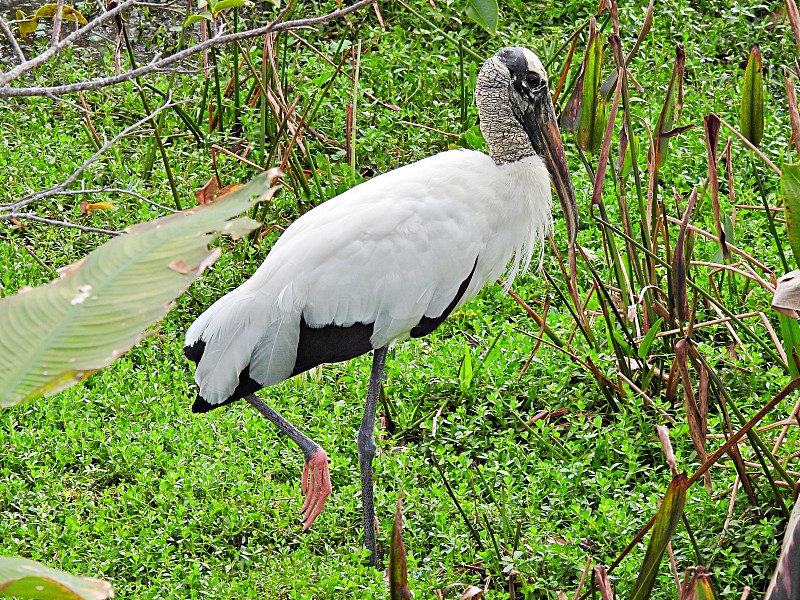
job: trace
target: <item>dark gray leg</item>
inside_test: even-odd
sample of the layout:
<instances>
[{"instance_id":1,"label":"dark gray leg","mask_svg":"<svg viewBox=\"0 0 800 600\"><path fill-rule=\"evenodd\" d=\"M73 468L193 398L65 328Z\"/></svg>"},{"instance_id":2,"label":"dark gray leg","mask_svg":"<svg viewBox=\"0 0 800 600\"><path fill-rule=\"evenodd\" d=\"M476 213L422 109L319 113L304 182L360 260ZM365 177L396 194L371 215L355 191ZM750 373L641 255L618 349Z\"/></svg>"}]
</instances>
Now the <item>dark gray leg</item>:
<instances>
[{"instance_id":1,"label":"dark gray leg","mask_svg":"<svg viewBox=\"0 0 800 600\"><path fill-rule=\"evenodd\" d=\"M374 439L374 425L387 351L385 347L374 350L373 363L369 383L366 403L362 420L357 439L361 477L364 520L365 546L371 552L370 561L370 566L377 566L379 561L375 533L375 514L373 494L372 462L376 452L376 447Z\"/></svg>"},{"instance_id":2,"label":"dark gray leg","mask_svg":"<svg viewBox=\"0 0 800 600\"><path fill-rule=\"evenodd\" d=\"M302 491L305 496L305 500L301 510L304 522L303 531L309 530L317 516L321 513L331 490L327 452L305 435L257 396L250 394L244 399L274 424L285 434L300 447L304 454L304 468L302 476Z\"/></svg>"}]
</instances>

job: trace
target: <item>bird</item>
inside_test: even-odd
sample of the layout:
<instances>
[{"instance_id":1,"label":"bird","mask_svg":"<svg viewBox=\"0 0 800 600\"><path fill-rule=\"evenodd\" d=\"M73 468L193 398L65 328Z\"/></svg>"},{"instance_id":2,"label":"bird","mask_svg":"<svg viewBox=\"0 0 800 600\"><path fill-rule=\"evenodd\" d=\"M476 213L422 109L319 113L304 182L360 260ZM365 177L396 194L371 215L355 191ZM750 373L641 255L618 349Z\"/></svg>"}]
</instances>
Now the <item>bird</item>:
<instances>
[{"instance_id":1,"label":"bird","mask_svg":"<svg viewBox=\"0 0 800 600\"><path fill-rule=\"evenodd\" d=\"M503 275L507 289L518 274L527 270L537 249L541 260L545 238L552 228L552 183L566 219L570 252L574 250L578 228L578 207L542 61L531 51L522 47L505 47L485 61L477 76L475 94L480 127L490 153L466 149L447 150L372 178L304 213L282 233L257 271L240 286L219 299L195 320L186 332L184 355L195 364L194 379L199 389L191 411L201 413L244 399L300 447L305 458L301 479L303 532L307 531L321 513L331 491L327 451L257 396L255 392L325 363L342 362L373 351L366 402L357 438L364 521L364 541L371 565L378 566L373 493L374 424L388 350L400 342L432 333L451 313Z\"/></svg>"}]
</instances>

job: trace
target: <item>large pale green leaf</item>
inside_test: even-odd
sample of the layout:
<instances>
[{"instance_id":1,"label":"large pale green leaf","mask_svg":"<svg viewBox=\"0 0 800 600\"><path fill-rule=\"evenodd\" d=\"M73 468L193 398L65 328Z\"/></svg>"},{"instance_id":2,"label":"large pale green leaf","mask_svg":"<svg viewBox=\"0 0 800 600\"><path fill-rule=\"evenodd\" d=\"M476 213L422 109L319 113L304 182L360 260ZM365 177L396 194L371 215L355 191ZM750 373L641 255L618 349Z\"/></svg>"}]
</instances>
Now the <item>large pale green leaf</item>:
<instances>
[{"instance_id":1,"label":"large pale green leaf","mask_svg":"<svg viewBox=\"0 0 800 600\"><path fill-rule=\"evenodd\" d=\"M107 582L91 578L78 577L43 565L27 559L8 557L0 557L0 597L33 599L38 600L103 600L114 597L113 587Z\"/></svg>"},{"instance_id":2,"label":"large pale green leaf","mask_svg":"<svg viewBox=\"0 0 800 600\"><path fill-rule=\"evenodd\" d=\"M794 255L795 263L800 267L800 164L783 164L780 177L781 193L786 211L787 231L789 243Z\"/></svg>"},{"instance_id":3,"label":"large pale green leaf","mask_svg":"<svg viewBox=\"0 0 800 600\"><path fill-rule=\"evenodd\" d=\"M465 11L468 16L491 34L496 35L499 19L499 8L497 0L467 0Z\"/></svg>"},{"instance_id":4,"label":"large pale green leaf","mask_svg":"<svg viewBox=\"0 0 800 600\"><path fill-rule=\"evenodd\" d=\"M764 128L764 91L762 59L758 45L753 45L750 52L745 72L742 90L742 97L740 109L740 131L753 145L758 146L763 138Z\"/></svg>"},{"instance_id":5,"label":"large pale green leaf","mask_svg":"<svg viewBox=\"0 0 800 600\"><path fill-rule=\"evenodd\" d=\"M636 582L630 594L630 600L645 600L649 598L666 548L680 521L686 501L686 493L688 486L688 477L682 473L674 477L663 499L655 520L643 563Z\"/></svg>"},{"instance_id":6,"label":"large pale green leaf","mask_svg":"<svg viewBox=\"0 0 800 600\"><path fill-rule=\"evenodd\" d=\"M209 249L208 244L221 233L237 236L244 234L257 224L250 219L234 217L275 192L268 185L267 175L263 175L214 203L130 227L125 235L112 239L80 261L61 271L61 278L43 286L23 290L0 301L0 406L10 406L55 393L83 380L93 372L107 366L146 335L143 331L158 321L170 310L172 303L219 255L219 249Z\"/></svg>"}]
</instances>

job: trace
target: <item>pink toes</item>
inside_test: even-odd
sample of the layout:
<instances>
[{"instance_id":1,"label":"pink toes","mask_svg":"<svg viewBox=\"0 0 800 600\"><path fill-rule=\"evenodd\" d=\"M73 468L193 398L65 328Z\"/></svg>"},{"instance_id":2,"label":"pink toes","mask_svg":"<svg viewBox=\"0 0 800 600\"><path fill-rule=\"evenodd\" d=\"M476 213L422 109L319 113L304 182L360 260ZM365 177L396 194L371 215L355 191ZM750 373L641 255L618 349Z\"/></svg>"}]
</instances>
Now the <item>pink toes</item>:
<instances>
[{"instance_id":1,"label":"pink toes","mask_svg":"<svg viewBox=\"0 0 800 600\"><path fill-rule=\"evenodd\" d=\"M305 463L302 476L301 489L305 496L305 500L301 508L304 532L308 530L322 511L332 488L330 478L327 453L322 448L318 448Z\"/></svg>"}]
</instances>

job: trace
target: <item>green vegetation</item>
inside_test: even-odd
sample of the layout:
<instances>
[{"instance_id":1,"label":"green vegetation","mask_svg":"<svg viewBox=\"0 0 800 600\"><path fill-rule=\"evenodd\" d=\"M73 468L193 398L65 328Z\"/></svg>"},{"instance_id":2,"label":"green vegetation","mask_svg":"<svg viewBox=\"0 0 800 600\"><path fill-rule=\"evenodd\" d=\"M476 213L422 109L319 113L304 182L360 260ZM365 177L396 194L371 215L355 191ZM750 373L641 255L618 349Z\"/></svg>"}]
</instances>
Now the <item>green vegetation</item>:
<instances>
[{"instance_id":1,"label":"green vegetation","mask_svg":"<svg viewBox=\"0 0 800 600\"><path fill-rule=\"evenodd\" d=\"M82 94L91 114L87 119L75 94L68 105L44 98L11 99L0 107L0 169L6 174L0 204L10 203L64 180L102 144L161 105L168 90L181 109L167 109L95 160L69 189L115 188L134 192L47 197L28 208L39 215L112 231L193 203L191 195L218 173L222 186L251 179L252 167L214 149L214 143L265 167L283 163L288 187L253 215L264 223L260 232L238 242L220 241L224 254L167 315L158 332L84 384L0 415L0 552L110 581L120 598L368 598L388 595L382 572L364 566L356 441L370 358L325 367L262 392L263 397L329 451L334 491L310 533L299 534L301 453L244 403L197 417L188 411L195 391L181 350L184 331L195 316L255 270L281 231L299 214L370 176L453 146L483 147L470 98L479 61L503 45L527 45L547 63L553 89L568 61L570 36L594 14L596 3L572 0L547 6L506 0L495 38L464 17L462 2L380 3L380 16L370 7L312 30L280 33L266 51L262 38L209 52L209 78L198 73L162 75ZM686 261L673 260L680 225L669 224L669 249L640 209L635 180L647 191L648 132L694 126L661 143L657 195L662 213L680 220L697 185L691 224L709 232L726 231L728 241L779 275L796 266L781 214L762 209L780 204L779 178L734 138L730 152L736 207L729 200L725 128L720 132L718 198L710 186L704 119L710 112L738 125L745 68L753 43L761 48L766 106L760 150L777 164L794 162L781 67L794 64L795 42L779 6L679 1L655 8L653 26L628 66L639 85L621 96L610 158L616 162L623 109L627 109L637 158L627 160L625 186L608 175L600 206L589 207L598 154L581 155L571 137L566 144L582 212L577 287L586 305L582 332L555 252L546 249L542 274L534 271L515 282L514 290L547 321L547 332L499 287L490 287L427 338L395 347L387 362L386 407L375 466L380 538L387 548L394 509L402 489L409 588L424 599L454 583L487 587L486 598L508 598L510 586L523 598L573 596L589 559L608 566L655 513L672 479L654 426L668 424L678 470L693 474L703 461L690 396L708 417L700 436L709 454L789 383L790 374L763 321L757 316L694 329L689 343L678 333L656 338L646 332L672 330L685 291L687 320L697 324L730 313L763 312L789 348L793 323L770 312L768 291L745 277L694 263L681 279L679 266L691 260L727 264L719 244L685 229ZM740 488L731 506L736 469L728 456L711 470L711 490L696 484L686 492L685 515L670 543L678 570L704 565L720 598L739 598L746 585L763 594L776 562L798 472L796 426L772 449L781 428L762 429L787 417L796 398L790 395L740 447L751 491ZM43 284L106 239L105 235L23 221L0 221L0 292L7 296L23 286ZM24 81L29 85L61 84L113 72L114 57L98 39L90 51L74 49ZM180 34L156 9L139 6L131 17L131 50L143 64L159 49L175 47ZM640 543L610 574L617 594L628 596L639 576L646 546ZM630 51L645 19L644 6L623 5L619 19L623 55ZM232 29L264 23L276 9L269 4L225 11ZM685 51L682 112L667 102L678 43ZM250 65L286 107L298 100L294 121L264 102ZM653 598L676 598L674 577L665 559L657 575ZM585 27L557 104L566 105L585 46ZM291 17L325 14L334 2L300 2ZM43 19L38 35L20 42L29 55L48 43L49 27ZM598 17L597 31L605 43L613 27L607 12ZM81 214L80 201L113 203L116 211L98 207ZM616 64L607 43L600 83ZM565 248L563 223L556 221L555 244ZM94 4L76 3L74 7L91 20ZM599 281L608 293L588 294ZM661 322L656 302L670 313ZM656 248L654 258L636 244ZM355 96L355 118L346 116Z\"/></svg>"}]
</instances>

